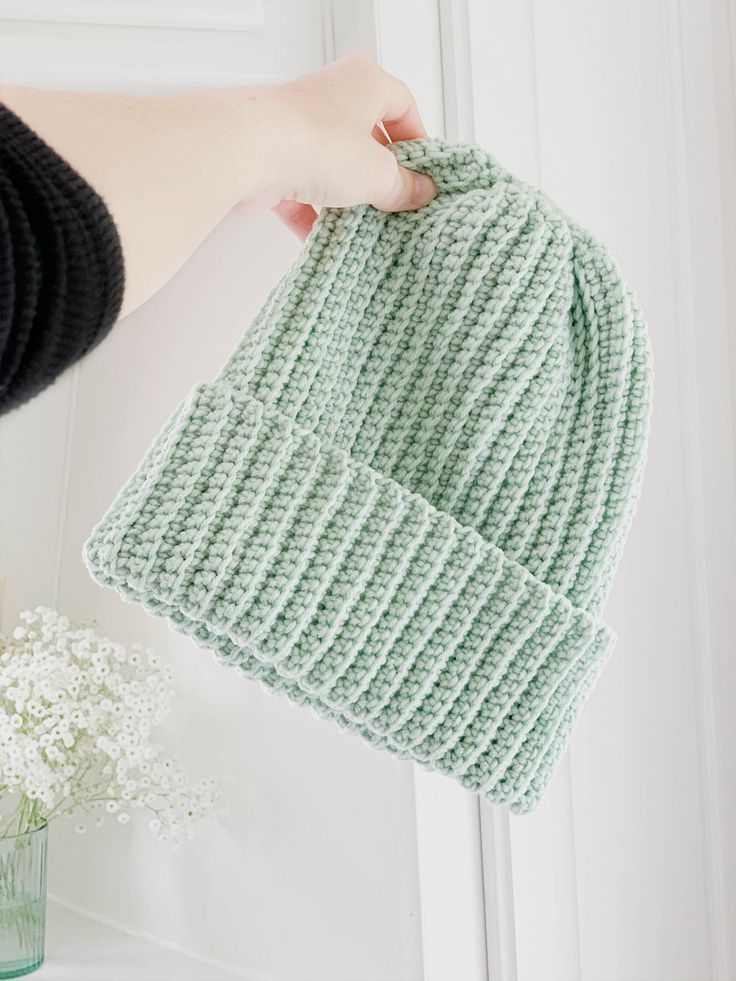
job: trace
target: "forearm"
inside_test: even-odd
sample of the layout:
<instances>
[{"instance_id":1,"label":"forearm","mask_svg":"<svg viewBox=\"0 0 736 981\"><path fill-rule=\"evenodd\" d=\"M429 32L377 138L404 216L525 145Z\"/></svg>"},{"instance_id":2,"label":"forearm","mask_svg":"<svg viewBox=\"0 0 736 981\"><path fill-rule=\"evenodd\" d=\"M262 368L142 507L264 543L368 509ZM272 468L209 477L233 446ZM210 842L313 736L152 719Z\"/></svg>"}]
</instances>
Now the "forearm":
<instances>
[{"instance_id":1,"label":"forearm","mask_svg":"<svg viewBox=\"0 0 736 981\"><path fill-rule=\"evenodd\" d=\"M401 167L386 142L426 136L414 99L406 86L362 55L352 55L292 82L270 87L241 87L162 97L48 91L0 85L0 413L27 401L103 339L119 316L132 311L167 282L220 220L238 202L249 211L271 207L301 238L307 235L316 216L315 206L346 207L366 203L385 211L413 210L427 204L436 193L431 179Z\"/></svg>"},{"instance_id":2,"label":"forearm","mask_svg":"<svg viewBox=\"0 0 736 981\"><path fill-rule=\"evenodd\" d=\"M102 196L115 222L120 237L125 266L125 285L122 314L128 313L154 293L173 274L237 201L264 197L264 206L276 203L278 155L272 148L273 130L257 89L218 90L166 97L152 97L76 92L50 92L24 87L0 86L0 99L49 144Z\"/></svg>"},{"instance_id":3,"label":"forearm","mask_svg":"<svg viewBox=\"0 0 736 981\"><path fill-rule=\"evenodd\" d=\"M218 89L164 97L48 91L0 85L1 100L71 166L101 196L113 218L119 234L125 266L125 288L121 313L127 314L160 288L230 209L240 201L253 210L282 204L277 213L300 235L306 234L316 214L311 205L341 207L367 202L384 211L411 210L427 204L436 192L431 180L400 167L384 145L386 132L393 141L426 136L413 98L407 87L361 55L350 55L314 73L277 86Z\"/></svg>"}]
</instances>

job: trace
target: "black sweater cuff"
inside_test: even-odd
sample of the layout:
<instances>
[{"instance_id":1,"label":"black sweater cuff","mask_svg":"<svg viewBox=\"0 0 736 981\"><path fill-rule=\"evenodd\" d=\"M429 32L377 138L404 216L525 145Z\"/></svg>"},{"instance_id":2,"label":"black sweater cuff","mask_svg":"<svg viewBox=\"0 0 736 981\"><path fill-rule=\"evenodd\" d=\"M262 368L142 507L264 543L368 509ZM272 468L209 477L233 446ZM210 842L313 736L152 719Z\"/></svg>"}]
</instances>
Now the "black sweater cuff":
<instances>
[{"instance_id":1,"label":"black sweater cuff","mask_svg":"<svg viewBox=\"0 0 736 981\"><path fill-rule=\"evenodd\" d=\"M106 336L121 311L124 284L124 264L119 236L110 212L100 195L54 150L7 107L0 105L0 413L29 400Z\"/></svg>"}]
</instances>

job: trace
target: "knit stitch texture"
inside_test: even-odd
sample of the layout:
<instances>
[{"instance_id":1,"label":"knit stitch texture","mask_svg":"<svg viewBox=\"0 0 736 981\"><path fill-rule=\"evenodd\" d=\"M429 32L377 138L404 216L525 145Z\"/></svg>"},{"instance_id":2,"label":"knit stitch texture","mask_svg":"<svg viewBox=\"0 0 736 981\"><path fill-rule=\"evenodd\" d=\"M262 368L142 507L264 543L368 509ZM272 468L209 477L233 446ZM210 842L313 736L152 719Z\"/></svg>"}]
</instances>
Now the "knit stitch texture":
<instances>
[{"instance_id":1,"label":"knit stitch texture","mask_svg":"<svg viewBox=\"0 0 736 981\"><path fill-rule=\"evenodd\" d=\"M588 694L612 648L614 634L600 617L638 498L646 452L653 375L649 342L638 304L607 251L538 190L513 176L481 147L420 140L391 146L401 163L435 178L438 196L419 212L387 214L366 206L322 211L299 258L275 289L214 381L197 385L178 407L85 545L84 558L93 577L187 633L221 661L381 748L456 778L466 787L519 813L535 807L552 775Z\"/></svg>"}]
</instances>

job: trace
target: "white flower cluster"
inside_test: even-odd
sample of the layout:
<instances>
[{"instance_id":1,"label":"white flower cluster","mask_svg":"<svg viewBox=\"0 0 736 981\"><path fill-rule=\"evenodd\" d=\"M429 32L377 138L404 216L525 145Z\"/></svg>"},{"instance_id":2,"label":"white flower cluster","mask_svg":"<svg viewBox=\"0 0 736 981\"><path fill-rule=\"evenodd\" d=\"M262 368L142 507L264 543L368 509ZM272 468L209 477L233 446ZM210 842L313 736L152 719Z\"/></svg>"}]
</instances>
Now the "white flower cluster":
<instances>
[{"instance_id":1,"label":"white flower cluster","mask_svg":"<svg viewBox=\"0 0 736 981\"><path fill-rule=\"evenodd\" d=\"M121 823L129 822L131 809L144 808L153 813L147 825L162 841L169 840L175 849L194 834L194 821L220 811L215 779L206 779L189 787L182 766L165 754L164 748L150 739L154 728L169 714L175 692L171 689L172 671L151 651L135 644L129 649L97 634L91 627L74 624L51 608L40 607L23 613L11 639L3 639L0 651L0 802L11 795L19 795L13 830L21 831L35 827L41 818L51 819L81 809L95 816L98 826L108 813ZM80 822L76 830L83 833L87 826Z\"/></svg>"}]
</instances>

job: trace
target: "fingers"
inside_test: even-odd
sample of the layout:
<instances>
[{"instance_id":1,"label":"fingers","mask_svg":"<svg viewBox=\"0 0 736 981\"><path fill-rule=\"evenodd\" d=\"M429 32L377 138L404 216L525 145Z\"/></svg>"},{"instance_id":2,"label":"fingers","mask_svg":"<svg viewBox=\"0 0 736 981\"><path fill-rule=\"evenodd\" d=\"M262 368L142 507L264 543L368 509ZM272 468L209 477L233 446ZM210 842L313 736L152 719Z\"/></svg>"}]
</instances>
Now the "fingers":
<instances>
[{"instance_id":1,"label":"fingers","mask_svg":"<svg viewBox=\"0 0 736 981\"><path fill-rule=\"evenodd\" d=\"M284 224L302 240L306 239L317 216L316 210L310 205L304 204L290 200L282 200L271 209Z\"/></svg>"},{"instance_id":2,"label":"fingers","mask_svg":"<svg viewBox=\"0 0 736 981\"><path fill-rule=\"evenodd\" d=\"M419 209L433 199L436 189L431 179L400 166L389 143L427 137L413 96L405 84L387 73L364 55L355 54L343 58L318 72L292 83L283 102L285 133L296 132L291 144L296 147L302 140L302 152L291 153L286 166L293 168L278 191L278 197L291 199L290 203L281 202L273 209L279 218L301 238L308 236L316 216L314 209L296 202L309 202L330 207L350 207L367 203L383 211L407 211Z\"/></svg>"},{"instance_id":3,"label":"fingers","mask_svg":"<svg viewBox=\"0 0 736 981\"><path fill-rule=\"evenodd\" d=\"M388 82L383 113L381 119L391 141L408 140L419 138L426 138L428 134L423 124L414 98L410 90L404 83L390 75L383 73Z\"/></svg>"},{"instance_id":4,"label":"fingers","mask_svg":"<svg viewBox=\"0 0 736 981\"><path fill-rule=\"evenodd\" d=\"M392 154L384 148L374 144L377 152L374 158L376 188L370 197L369 203L379 210L388 211L400 211L417 210L431 201L437 191L431 178L398 165Z\"/></svg>"},{"instance_id":5,"label":"fingers","mask_svg":"<svg viewBox=\"0 0 736 981\"><path fill-rule=\"evenodd\" d=\"M416 102L407 85L381 68L371 59L360 53L353 53L343 57L332 65L353 78L361 78L362 87L367 91L379 93L378 120L373 129L373 136L379 143L386 144L386 133L391 141L426 138L428 134L422 122ZM385 132L381 132L381 123L385 128Z\"/></svg>"},{"instance_id":6,"label":"fingers","mask_svg":"<svg viewBox=\"0 0 736 981\"><path fill-rule=\"evenodd\" d=\"M384 146L388 145L391 141L387 134L382 122L375 125L372 130L372 137L379 143Z\"/></svg>"}]
</instances>

